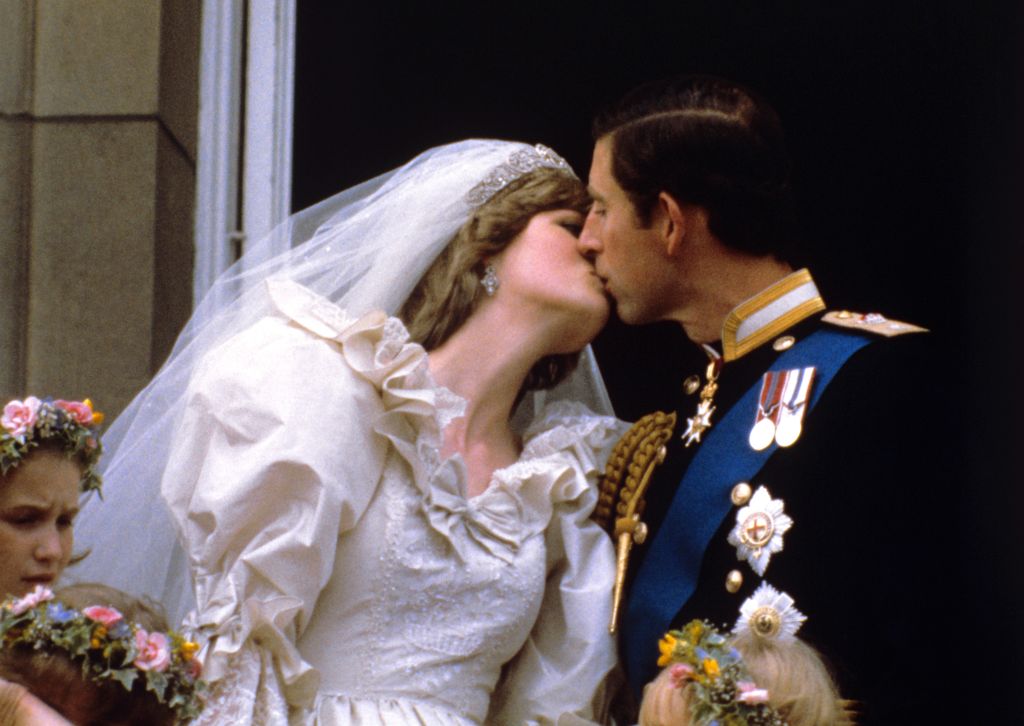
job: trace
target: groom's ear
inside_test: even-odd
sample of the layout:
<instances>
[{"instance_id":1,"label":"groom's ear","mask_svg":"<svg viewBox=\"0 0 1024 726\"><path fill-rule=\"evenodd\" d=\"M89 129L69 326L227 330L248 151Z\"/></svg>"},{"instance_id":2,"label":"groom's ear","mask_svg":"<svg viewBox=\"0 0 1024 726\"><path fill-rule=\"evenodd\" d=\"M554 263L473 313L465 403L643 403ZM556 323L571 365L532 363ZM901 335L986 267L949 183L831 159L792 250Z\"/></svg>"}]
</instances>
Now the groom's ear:
<instances>
[{"instance_id":1,"label":"groom's ear","mask_svg":"<svg viewBox=\"0 0 1024 726\"><path fill-rule=\"evenodd\" d=\"M686 235L689 221L688 215L674 197L663 191L658 194L656 221L664 243L666 252L670 257L675 255Z\"/></svg>"}]
</instances>

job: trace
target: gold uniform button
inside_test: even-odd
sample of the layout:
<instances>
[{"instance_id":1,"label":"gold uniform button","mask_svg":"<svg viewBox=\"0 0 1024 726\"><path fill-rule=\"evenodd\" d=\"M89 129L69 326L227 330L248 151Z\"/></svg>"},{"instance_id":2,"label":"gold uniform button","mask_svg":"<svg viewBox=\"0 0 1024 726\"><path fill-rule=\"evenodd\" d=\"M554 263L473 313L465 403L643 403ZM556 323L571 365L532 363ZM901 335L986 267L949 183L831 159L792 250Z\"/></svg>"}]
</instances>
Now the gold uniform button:
<instances>
[{"instance_id":1,"label":"gold uniform button","mask_svg":"<svg viewBox=\"0 0 1024 726\"><path fill-rule=\"evenodd\" d=\"M726 590L731 594L734 594L739 591L743 583L743 574L738 570L732 570L727 575L725 585Z\"/></svg>"},{"instance_id":2,"label":"gold uniform button","mask_svg":"<svg viewBox=\"0 0 1024 726\"><path fill-rule=\"evenodd\" d=\"M733 487L730 497L733 504L737 506L745 505L750 499L752 495L752 490L749 484L745 482L740 482Z\"/></svg>"},{"instance_id":3,"label":"gold uniform button","mask_svg":"<svg viewBox=\"0 0 1024 726\"><path fill-rule=\"evenodd\" d=\"M790 335L786 335L776 339L773 343L773 349L780 352L787 350L793 346L796 341L794 337Z\"/></svg>"},{"instance_id":4,"label":"gold uniform button","mask_svg":"<svg viewBox=\"0 0 1024 726\"><path fill-rule=\"evenodd\" d=\"M633 532L633 539L636 544L640 545L644 543L648 535L648 528L645 522L638 522Z\"/></svg>"},{"instance_id":5,"label":"gold uniform button","mask_svg":"<svg viewBox=\"0 0 1024 726\"><path fill-rule=\"evenodd\" d=\"M853 316L851 312L847 310L843 310L837 313L836 317L840 319L848 319Z\"/></svg>"},{"instance_id":6,"label":"gold uniform button","mask_svg":"<svg viewBox=\"0 0 1024 726\"><path fill-rule=\"evenodd\" d=\"M700 387L701 380L699 376L695 374L689 376L684 380L683 385L684 390L687 395L694 395Z\"/></svg>"}]
</instances>

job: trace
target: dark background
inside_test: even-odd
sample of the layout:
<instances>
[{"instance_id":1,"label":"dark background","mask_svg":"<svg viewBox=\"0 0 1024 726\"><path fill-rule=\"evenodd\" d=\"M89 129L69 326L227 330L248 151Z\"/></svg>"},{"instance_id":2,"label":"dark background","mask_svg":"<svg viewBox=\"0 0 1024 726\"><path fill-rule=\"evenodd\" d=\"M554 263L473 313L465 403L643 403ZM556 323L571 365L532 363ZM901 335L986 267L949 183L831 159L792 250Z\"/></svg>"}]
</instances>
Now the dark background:
<instances>
[{"instance_id":1,"label":"dark background","mask_svg":"<svg viewBox=\"0 0 1024 726\"><path fill-rule=\"evenodd\" d=\"M935 528L935 538L908 557L894 557L894 566L913 567L913 557L948 558L950 577L922 595L922 608L942 607L950 588L969 593L969 606L950 611L950 659L988 699L1014 699L997 685L1017 673L1023 646L1020 530L1024 521L1024 438L1021 363L1022 196L1021 65L1022 15L1017 2L975 4L918 0L903 2L736 2L706 1L608 6L579 2L457 6L437 3L299 3L293 200L297 209L404 162L428 147L468 137L495 137L547 143L565 156L585 179L592 145L588 128L595 111L644 80L690 72L715 73L748 84L770 100L782 116L794 161L806 243L805 259L830 307L880 312L932 328L941 355L920 376L948 406L944 420L924 422L952 453L949 468L961 494ZM630 419L658 407L661 393L692 371L693 349L672 325L630 330L614 324L594 343L620 416ZM888 415L885 390L865 391L878 400L879 417ZM907 482L928 497L929 481Z\"/></svg>"}]
</instances>

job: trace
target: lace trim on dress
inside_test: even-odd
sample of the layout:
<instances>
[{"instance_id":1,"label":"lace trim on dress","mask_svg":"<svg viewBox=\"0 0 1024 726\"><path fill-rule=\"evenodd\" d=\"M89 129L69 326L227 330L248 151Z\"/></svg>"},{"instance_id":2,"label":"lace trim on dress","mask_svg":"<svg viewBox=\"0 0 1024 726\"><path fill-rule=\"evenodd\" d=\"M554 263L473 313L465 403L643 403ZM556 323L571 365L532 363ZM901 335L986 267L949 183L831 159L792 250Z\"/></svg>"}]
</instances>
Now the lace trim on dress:
<instances>
[{"instance_id":1,"label":"lace trim on dress","mask_svg":"<svg viewBox=\"0 0 1024 726\"><path fill-rule=\"evenodd\" d=\"M276 673L270 653L249 645L228 657L227 676L213 683L204 696L205 706L199 717L190 722L194 726L221 726L225 724L259 724L263 726L288 726L289 718L288 707L277 680L265 676Z\"/></svg>"}]
</instances>

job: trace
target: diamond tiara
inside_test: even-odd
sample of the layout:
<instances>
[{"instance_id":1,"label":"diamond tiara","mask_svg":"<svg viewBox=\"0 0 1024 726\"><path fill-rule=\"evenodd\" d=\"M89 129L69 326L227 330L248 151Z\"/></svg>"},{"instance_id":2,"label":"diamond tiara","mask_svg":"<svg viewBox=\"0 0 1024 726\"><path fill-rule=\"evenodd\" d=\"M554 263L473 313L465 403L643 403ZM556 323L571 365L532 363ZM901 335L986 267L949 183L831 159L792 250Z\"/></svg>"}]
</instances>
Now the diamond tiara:
<instances>
[{"instance_id":1,"label":"diamond tiara","mask_svg":"<svg viewBox=\"0 0 1024 726\"><path fill-rule=\"evenodd\" d=\"M494 168L485 178L468 192L466 199L473 206L480 206L509 184L524 175L540 168L550 168L562 170L577 178L569 164L560 156L550 148L542 144L537 144L532 147L519 150L511 154L507 161Z\"/></svg>"}]
</instances>

